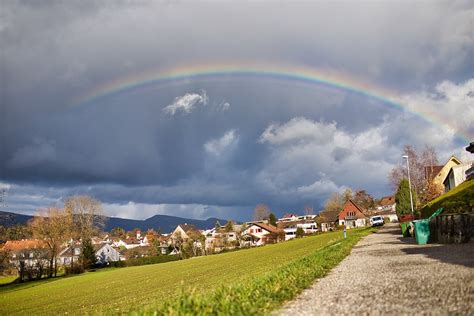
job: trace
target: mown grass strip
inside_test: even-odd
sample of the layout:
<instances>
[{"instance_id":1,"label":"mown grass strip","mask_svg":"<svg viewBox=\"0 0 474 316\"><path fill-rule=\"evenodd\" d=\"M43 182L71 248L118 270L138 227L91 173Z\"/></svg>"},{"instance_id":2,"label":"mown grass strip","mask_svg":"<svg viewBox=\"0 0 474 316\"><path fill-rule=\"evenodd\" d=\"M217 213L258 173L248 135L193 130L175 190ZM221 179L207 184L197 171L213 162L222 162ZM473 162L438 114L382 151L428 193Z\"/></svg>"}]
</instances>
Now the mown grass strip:
<instances>
[{"instance_id":1,"label":"mown grass strip","mask_svg":"<svg viewBox=\"0 0 474 316\"><path fill-rule=\"evenodd\" d=\"M266 313L280 306L285 302L293 298L303 290L311 285L315 279L323 277L349 254L353 246L364 236L374 231L370 228L350 234L347 240L335 242L307 256L296 260L265 275L239 285L224 285L219 287L213 293L204 295L194 290L183 291L177 299L170 300L158 305L151 306L130 311L131 314L178 315L254 315Z\"/></svg>"}]
</instances>

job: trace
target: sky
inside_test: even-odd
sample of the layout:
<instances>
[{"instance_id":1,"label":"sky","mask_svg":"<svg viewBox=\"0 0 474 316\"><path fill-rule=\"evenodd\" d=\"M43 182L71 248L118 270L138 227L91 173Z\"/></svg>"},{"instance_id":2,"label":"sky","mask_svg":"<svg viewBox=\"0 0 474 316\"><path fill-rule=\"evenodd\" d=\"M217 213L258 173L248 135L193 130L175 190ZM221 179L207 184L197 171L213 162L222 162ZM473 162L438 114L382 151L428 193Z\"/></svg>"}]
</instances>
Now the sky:
<instances>
[{"instance_id":1,"label":"sky","mask_svg":"<svg viewBox=\"0 0 474 316\"><path fill-rule=\"evenodd\" d=\"M388 172L402 162L403 146L434 146L442 163L454 154L465 162L473 159L464 149L474 138L474 5L469 1L372 2L320 1L315 2L253 1L188 2L184 1L46 1L1 1L0 6L0 187L3 191L1 210L33 215L40 208L60 205L67 196L88 194L101 201L106 215L138 219L163 214L200 219L215 217L242 221L251 219L256 204L265 202L278 217L287 212L302 213L306 205L319 212L330 194L348 188L365 190L377 198L393 193L388 183Z\"/></svg>"}]
</instances>

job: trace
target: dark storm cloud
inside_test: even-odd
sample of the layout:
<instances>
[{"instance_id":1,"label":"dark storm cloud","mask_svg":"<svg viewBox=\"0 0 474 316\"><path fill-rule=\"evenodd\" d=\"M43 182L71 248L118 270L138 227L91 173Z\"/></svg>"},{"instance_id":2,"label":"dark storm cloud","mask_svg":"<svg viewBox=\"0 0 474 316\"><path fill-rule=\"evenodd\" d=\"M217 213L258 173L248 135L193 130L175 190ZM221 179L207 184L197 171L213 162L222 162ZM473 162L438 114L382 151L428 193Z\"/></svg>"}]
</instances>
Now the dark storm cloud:
<instances>
[{"instance_id":1,"label":"dark storm cloud","mask_svg":"<svg viewBox=\"0 0 474 316\"><path fill-rule=\"evenodd\" d=\"M407 143L442 145L443 156L461 147L453 138L457 130L472 130L473 114L464 109L464 121L452 123L453 129L430 125L409 113L394 109L379 101L344 91L268 78L227 78L223 80L190 80L184 83L143 88L77 106L74 101L106 83L150 70L208 62L259 61L303 65L340 71L353 78L402 92L402 100L419 109L434 103L449 122L471 99L459 99L456 94L470 90L473 63L472 20L473 9L469 2L400 4L391 2L366 4L322 3L209 3L113 2L11 2L3 3L0 22L2 94L0 165L0 181L12 187L11 210L28 210L62 200L66 195L82 193L94 195L108 205L110 213L141 217L139 209L151 215L154 210L173 213L173 205L189 215L232 214L244 220L252 206L261 201L269 204L279 212L312 203L317 209L330 193L348 186L363 188L376 195L387 194L386 174L397 160L402 146ZM434 101L430 91L446 96L443 100Z\"/></svg>"}]
</instances>

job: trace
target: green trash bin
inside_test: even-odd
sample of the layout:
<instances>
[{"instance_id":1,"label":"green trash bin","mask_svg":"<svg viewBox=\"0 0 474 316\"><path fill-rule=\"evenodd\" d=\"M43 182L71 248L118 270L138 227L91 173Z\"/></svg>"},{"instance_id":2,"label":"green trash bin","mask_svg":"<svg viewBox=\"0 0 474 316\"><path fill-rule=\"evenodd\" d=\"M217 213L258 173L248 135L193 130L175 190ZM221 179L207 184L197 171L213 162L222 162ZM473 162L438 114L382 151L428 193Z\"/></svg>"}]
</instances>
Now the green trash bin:
<instances>
[{"instance_id":1,"label":"green trash bin","mask_svg":"<svg viewBox=\"0 0 474 316\"><path fill-rule=\"evenodd\" d=\"M407 237L409 236L408 227L409 222L403 222L401 223L400 224L401 229L402 233L402 236Z\"/></svg>"},{"instance_id":2,"label":"green trash bin","mask_svg":"<svg viewBox=\"0 0 474 316\"><path fill-rule=\"evenodd\" d=\"M430 234L429 219L420 219L422 220L417 220L413 221L415 233L415 236L417 244L422 245L427 244L428 240L429 240Z\"/></svg>"}]
</instances>

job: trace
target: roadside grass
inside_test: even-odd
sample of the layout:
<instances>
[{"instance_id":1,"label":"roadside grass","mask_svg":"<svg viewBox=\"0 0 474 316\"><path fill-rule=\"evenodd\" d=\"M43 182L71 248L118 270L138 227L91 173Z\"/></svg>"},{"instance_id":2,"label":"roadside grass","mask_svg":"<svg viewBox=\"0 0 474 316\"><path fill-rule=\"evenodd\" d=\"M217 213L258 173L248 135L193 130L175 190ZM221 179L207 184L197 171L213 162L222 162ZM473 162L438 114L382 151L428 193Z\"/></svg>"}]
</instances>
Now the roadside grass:
<instances>
[{"instance_id":1,"label":"roadside grass","mask_svg":"<svg viewBox=\"0 0 474 316\"><path fill-rule=\"evenodd\" d=\"M290 264L324 249L335 249L318 259L324 272L329 270L325 263L339 260L329 258L333 251L338 259L339 247L345 248L339 252L344 255L362 234L367 234L370 230L352 230L347 240L343 241L342 232L327 233L273 245L245 250L158 264L114 269L86 273L81 275L22 284L0 287L0 314L53 314L66 313L73 314L143 312L160 309L161 304L165 304L169 309L176 302L182 302L184 293L199 293L194 300L201 300L200 295L212 297L220 294L226 296L223 285L235 288L240 288L239 292L242 297L252 284L264 284L266 279L277 277L285 280L285 272L276 273ZM318 274L310 273L307 279L308 285ZM289 293L295 293L287 284L281 283ZM294 276L289 274L289 281L293 280ZM336 245L332 248L327 248L327 245ZM148 310L145 306L154 306ZM283 298L290 297L277 294ZM259 300L265 302L264 297Z\"/></svg>"},{"instance_id":2,"label":"roadside grass","mask_svg":"<svg viewBox=\"0 0 474 316\"><path fill-rule=\"evenodd\" d=\"M261 276L240 284L222 285L211 293L203 294L194 289L182 291L178 299L170 300L160 304L152 305L144 308L130 309L130 314L179 315L254 315L265 314L279 307L287 301L292 299L304 289L309 287L315 279L323 277L349 254L353 246L364 236L376 231L376 229L365 229L352 232L346 240L341 240L331 244L308 255L304 256Z\"/></svg>"},{"instance_id":3,"label":"roadside grass","mask_svg":"<svg viewBox=\"0 0 474 316\"><path fill-rule=\"evenodd\" d=\"M473 180L469 180L462 183L458 186L426 204L421 210L422 219L428 217L441 207L444 207L444 213L474 213L474 178Z\"/></svg>"}]
</instances>

